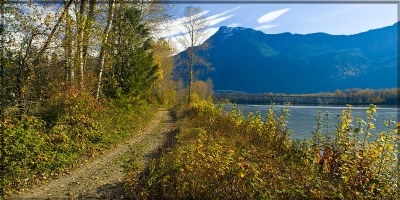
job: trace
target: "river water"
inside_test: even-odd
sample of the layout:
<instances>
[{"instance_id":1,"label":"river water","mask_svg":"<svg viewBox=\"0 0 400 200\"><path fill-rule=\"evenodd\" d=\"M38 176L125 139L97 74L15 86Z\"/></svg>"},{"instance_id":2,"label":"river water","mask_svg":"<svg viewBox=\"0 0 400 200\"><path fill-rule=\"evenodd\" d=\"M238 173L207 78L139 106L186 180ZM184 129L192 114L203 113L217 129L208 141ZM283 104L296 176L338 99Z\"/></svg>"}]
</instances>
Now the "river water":
<instances>
[{"instance_id":1,"label":"river water","mask_svg":"<svg viewBox=\"0 0 400 200\"><path fill-rule=\"evenodd\" d=\"M315 131L316 118L318 113L322 113L324 118L326 113L330 113L330 125L329 132L334 134L335 128L334 126L338 120L337 115L342 115L342 110L346 109L346 107L340 106L289 106L288 127L293 131L292 139L308 139L312 136L311 132ZM397 107L389 107L377 106L377 114L375 123L376 129L370 132L374 133L378 133L382 131L386 130L384 123L388 116L393 115L393 120L398 122L398 111L399 111ZM247 116L249 112L255 113L259 110L264 118L268 114L269 105L244 105L238 104L237 108L242 110L244 116ZM351 108L352 112L352 116L354 117L354 126L356 126L355 122L357 117L360 117L366 121L366 112L368 108L367 106L355 106ZM275 114L279 115L280 111L286 106L274 105ZM223 104L223 110L227 112L231 111L233 106L229 104ZM326 126L324 122L324 131Z\"/></svg>"}]
</instances>

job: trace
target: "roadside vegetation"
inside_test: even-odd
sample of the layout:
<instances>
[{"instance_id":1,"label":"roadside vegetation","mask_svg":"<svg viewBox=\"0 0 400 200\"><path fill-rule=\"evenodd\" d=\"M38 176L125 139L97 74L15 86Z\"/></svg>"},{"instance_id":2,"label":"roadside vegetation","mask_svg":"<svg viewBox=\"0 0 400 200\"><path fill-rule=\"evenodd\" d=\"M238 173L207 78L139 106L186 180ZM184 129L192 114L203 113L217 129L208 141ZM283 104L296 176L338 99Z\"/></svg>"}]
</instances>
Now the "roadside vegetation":
<instances>
[{"instance_id":1,"label":"roadside vegetation","mask_svg":"<svg viewBox=\"0 0 400 200\"><path fill-rule=\"evenodd\" d=\"M201 99L212 99L212 82L196 80L193 76L188 90L183 80L190 76L186 71L179 80L173 79L174 66L173 51L169 43L157 36L160 32L159 25L169 20L173 9L171 5L154 2L108 0L103 2L92 0L69 0L58 2L29 2L17 3L6 0L0 4L4 17L0 40L2 47L0 51L0 185L0 198L9 197L12 193L66 173L86 160L99 154L136 133L151 120L159 107L170 108L177 104L188 101L188 91L196 92Z\"/></svg>"},{"instance_id":2,"label":"roadside vegetation","mask_svg":"<svg viewBox=\"0 0 400 200\"><path fill-rule=\"evenodd\" d=\"M88 96L76 98L69 97L63 95L63 101L55 102L55 107L42 115L43 119L33 116L23 116L22 120L19 118L7 118L1 124L4 136L2 149L3 163L6 167L6 172L2 178L2 188L8 193L18 188L28 187L38 183L41 180L58 177L56 176L67 173L70 169L75 167L94 156L98 155L101 151L109 148L113 145L138 132L154 115L156 108L154 105L137 105L132 108L114 103L100 104L94 99ZM51 111L56 112L57 116L52 116Z\"/></svg>"},{"instance_id":3,"label":"roadside vegetation","mask_svg":"<svg viewBox=\"0 0 400 200\"><path fill-rule=\"evenodd\" d=\"M174 144L164 151L160 157L153 160L148 173L128 180L134 188L132 194L135 198L156 199L180 199L184 198L195 199L330 199L399 199L398 177L399 167L397 155L398 128L394 119L389 117L386 122L387 130L380 133L374 133L374 117L376 113L376 107L372 104L366 114L366 119L354 119L351 115L351 107L345 110L334 126L328 124L329 116L318 116L316 122L316 129L311 140L307 141L295 141L290 139L290 131L287 127L287 117L290 107L277 111L271 106L267 116L264 120L259 113L251 113L246 119L239 110L234 110L230 113L223 113L222 109L204 101L199 101L179 110L179 116L181 120ZM376 134L376 138L371 137Z\"/></svg>"},{"instance_id":4,"label":"roadside vegetation","mask_svg":"<svg viewBox=\"0 0 400 200\"><path fill-rule=\"evenodd\" d=\"M12 3L6 0L0 4L3 15L4 26L1 30L0 101L0 198L7 197L12 193L24 188L28 188L45 179L54 178L78 166L86 160L97 155L136 133L150 121L159 106L169 107L177 101L176 83L170 78L173 68L170 47L166 41L154 39L155 23L168 19L168 5L152 4L144 5L137 1L133 1L129 4L116 4L120 1L112 0L99 3L95 0L69 1L36 3L38 2Z\"/></svg>"}]
</instances>

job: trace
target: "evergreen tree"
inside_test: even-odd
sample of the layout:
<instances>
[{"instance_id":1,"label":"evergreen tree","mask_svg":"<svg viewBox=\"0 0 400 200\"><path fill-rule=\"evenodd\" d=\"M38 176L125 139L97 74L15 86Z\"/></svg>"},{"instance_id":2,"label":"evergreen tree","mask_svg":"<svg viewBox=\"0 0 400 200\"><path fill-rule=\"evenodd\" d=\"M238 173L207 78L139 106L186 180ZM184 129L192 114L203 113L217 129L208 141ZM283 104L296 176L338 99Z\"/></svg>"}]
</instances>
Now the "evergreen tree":
<instances>
[{"instance_id":1,"label":"evergreen tree","mask_svg":"<svg viewBox=\"0 0 400 200\"><path fill-rule=\"evenodd\" d=\"M113 31L114 32L112 56L114 60L114 63L106 75L105 86L105 92L107 96L116 97L126 96L132 98L144 98L152 85L156 80L156 75L158 66L154 65L153 58L150 32L147 26L141 18L141 11L133 7L120 7L118 13L117 19Z\"/></svg>"}]
</instances>

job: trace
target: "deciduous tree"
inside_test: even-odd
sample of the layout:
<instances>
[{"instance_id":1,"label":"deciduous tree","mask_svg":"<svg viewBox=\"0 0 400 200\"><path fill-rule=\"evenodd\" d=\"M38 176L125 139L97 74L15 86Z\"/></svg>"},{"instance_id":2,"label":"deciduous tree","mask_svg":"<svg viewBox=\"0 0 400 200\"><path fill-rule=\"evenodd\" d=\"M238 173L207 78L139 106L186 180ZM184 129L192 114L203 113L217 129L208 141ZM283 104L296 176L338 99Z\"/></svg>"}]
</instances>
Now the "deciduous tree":
<instances>
[{"instance_id":1,"label":"deciduous tree","mask_svg":"<svg viewBox=\"0 0 400 200\"><path fill-rule=\"evenodd\" d=\"M197 7L190 6L186 7L184 12L185 20L183 24L186 32L184 32L180 41L181 45L186 49L187 54L180 57L180 62L187 67L188 71L188 105L191 102L192 86L194 79L194 66L198 65L208 67L210 66L208 62L202 57L198 54L199 50L203 50L209 46L206 44L200 45L201 42L203 42L206 36L206 32L208 25L205 15L201 13L201 9Z\"/></svg>"}]
</instances>

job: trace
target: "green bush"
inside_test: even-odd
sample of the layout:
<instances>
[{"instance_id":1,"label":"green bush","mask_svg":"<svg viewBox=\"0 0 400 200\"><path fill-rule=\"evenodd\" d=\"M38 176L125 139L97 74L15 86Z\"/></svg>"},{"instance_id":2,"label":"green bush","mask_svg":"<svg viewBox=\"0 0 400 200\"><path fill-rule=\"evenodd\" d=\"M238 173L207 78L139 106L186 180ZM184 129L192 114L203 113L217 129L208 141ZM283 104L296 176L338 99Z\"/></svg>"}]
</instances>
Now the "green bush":
<instances>
[{"instance_id":1,"label":"green bush","mask_svg":"<svg viewBox=\"0 0 400 200\"><path fill-rule=\"evenodd\" d=\"M2 136L5 142L0 152L0 156L6 169L5 174L1 181L0 189L9 193L16 189L33 184L39 180L67 169L72 168L84 157L91 157L100 151L109 147L136 133L138 129L148 122L154 115L155 108L146 104L139 104L129 101L122 101L99 102L90 95L81 94L77 95L72 88L68 91L57 94L48 100L47 104L40 113L41 118L30 116L23 116L23 119L15 118L7 119L0 125L2 129Z\"/></svg>"},{"instance_id":2,"label":"green bush","mask_svg":"<svg viewBox=\"0 0 400 200\"><path fill-rule=\"evenodd\" d=\"M44 122L33 117L24 117L22 122L20 119L7 119L1 124L3 141L2 151L0 151L0 156L5 167L5 173L3 178L2 176L2 189L9 187L14 188L22 185L31 178L37 176L45 171L46 165L47 163L51 162L51 157L46 153L50 150L46 143L47 137L43 124ZM30 173L31 170L36 172L34 173Z\"/></svg>"},{"instance_id":3,"label":"green bush","mask_svg":"<svg viewBox=\"0 0 400 200\"><path fill-rule=\"evenodd\" d=\"M326 131L324 140L320 130L320 126L325 125L321 121L321 117L317 117L317 130L314 134L311 150L314 154L312 156L318 172L322 174L327 174L332 181L336 182L340 194L348 198L371 198L386 199L388 198L399 199L399 188L398 184L399 176L399 161L397 156L398 140L399 142L398 129L392 115L385 120L386 130L379 133L372 133L375 128L374 124L376 113L376 106L371 105L366 113L367 117L365 122L361 117L354 120L351 114L351 105L345 110L336 125L336 130L332 141Z\"/></svg>"},{"instance_id":4,"label":"green bush","mask_svg":"<svg viewBox=\"0 0 400 200\"><path fill-rule=\"evenodd\" d=\"M234 109L231 113L223 113L221 108L203 101L194 103L183 110L180 115L184 117L180 125L180 130L176 138L175 144L164 152L160 158L153 160L149 174L138 181L138 176L132 176L132 170L127 178L135 177L135 181L144 184L136 184L132 190L137 197L151 199L286 199L365 198L396 199L398 194L398 161L395 155L396 143L395 134L397 130L393 125L394 121L387 121L388 127L387 131L382 133L375 141L368 140L376 107L371 106L367 114L367 126L365 130L366 138L361 137L361 125L355 128L351 126L352 121L350 110L344 111L335 134L324 138L321 130L322 118L318 118L316 131L312 141L295 141L290 139L290 131L287 127L286 119L288 114L288 109L282 109L280 113L276 114L274 107L270 107L267 117L263 119L260 113L251 114L245 119L239 110Z\"/></svg>"}]
</instances>

